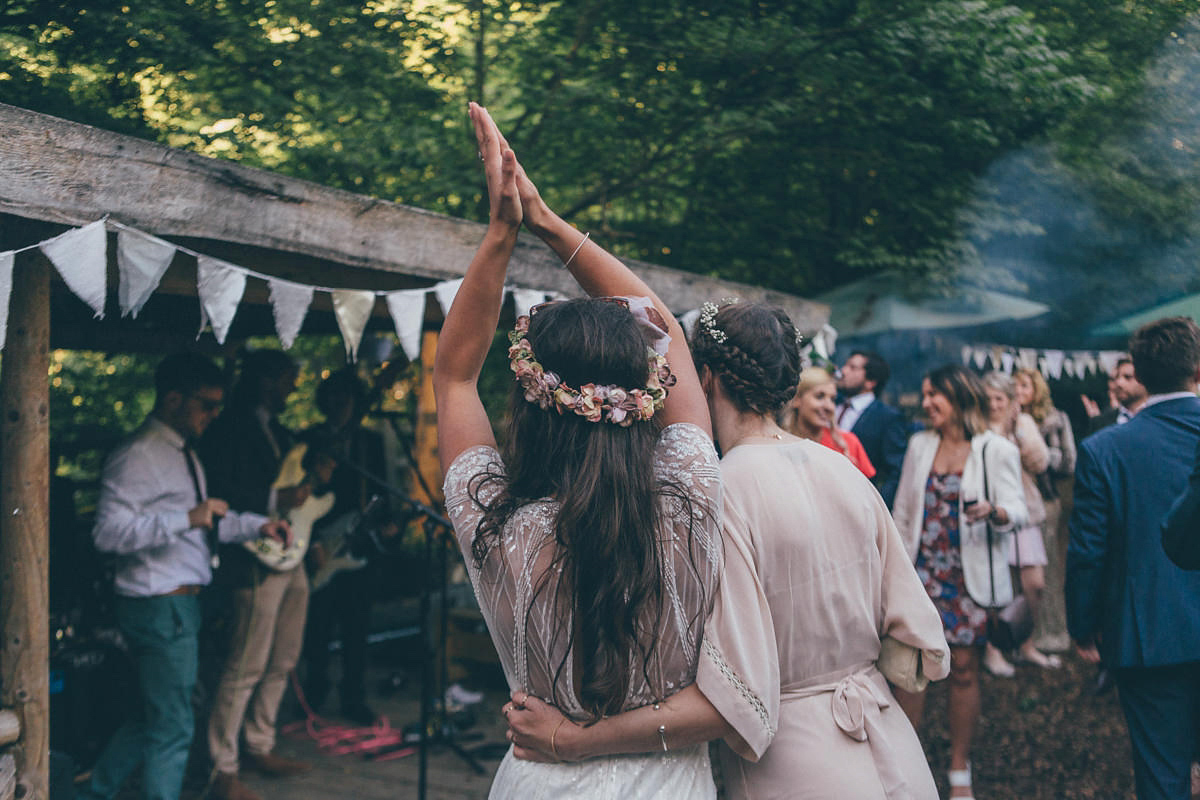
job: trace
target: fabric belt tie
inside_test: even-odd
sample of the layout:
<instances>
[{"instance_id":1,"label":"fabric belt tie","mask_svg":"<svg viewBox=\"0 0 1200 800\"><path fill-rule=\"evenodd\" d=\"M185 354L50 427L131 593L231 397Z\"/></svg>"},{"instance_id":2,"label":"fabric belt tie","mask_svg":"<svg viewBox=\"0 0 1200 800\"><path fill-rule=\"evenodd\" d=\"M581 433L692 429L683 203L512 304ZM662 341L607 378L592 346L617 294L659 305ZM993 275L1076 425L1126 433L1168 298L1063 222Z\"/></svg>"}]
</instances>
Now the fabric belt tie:
<instances>
[{"instance_id":1,"label":"fabric belt tie","mask_svg":"<svg viewBox=\"0 0 1200 800\"><path fill-rule=\"evenodd\" d=\"M831 713L834 723L849 739L867 744L872 749L881 783L889 800L909 800L912 795L904 777L903 767L896 762L896 752L887 744L887 736L880 726L880 712L892 705L892 699L885 680L874 664L868 662L837 673L822 676L801 684L782 687L781 701L813 697L827 693L831 695ZM872 746L872 740L877 740L880 744Z\"/></svg>"},{"instance_id":2,"label":"fabric belt tie","mask_svg":"<svg viewBox=\"0 0 1200 800\"><path fill-rule=\"evenodd\" d=\"M841 731L855 741L863 742L868 740L868 719L877 717L879 711L891 705L891 700L872 678L879 672L873 665L867 665L837 678L813 685L785 688L783 692L784 697L802 698L831 693L831 709L833 720Z\"/></svg>"}]
</instances>

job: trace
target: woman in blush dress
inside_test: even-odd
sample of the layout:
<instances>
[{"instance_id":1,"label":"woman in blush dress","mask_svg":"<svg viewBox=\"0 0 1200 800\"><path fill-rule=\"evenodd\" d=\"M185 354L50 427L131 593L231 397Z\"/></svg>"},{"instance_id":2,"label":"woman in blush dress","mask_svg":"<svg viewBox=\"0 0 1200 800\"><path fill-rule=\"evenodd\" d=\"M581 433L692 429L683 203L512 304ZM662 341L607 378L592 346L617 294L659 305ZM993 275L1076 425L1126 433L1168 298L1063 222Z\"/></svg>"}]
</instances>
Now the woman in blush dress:
<instances>
[{"instance_id":1,"label":"woman in blush dress","mask_svg":"<svg viewBox=\"0 0 1200 800\"><path fill-rule=\"evenodd\" d=\"M809 439L840 452L852 461L867 478L872 478L876 472L858 438L852 432L839 430L833 422L835 410L836 383L832 375L823 367L811 366L801 371L795 397L789 402L782 416L782 426L794 435Z\"/></svg>"},{"instance_id":2,"label":"woman in blush dress","mask_svg":"<svg viewBox=\"0 0 1200 800\"><path fill-rule=\"evenodd\" d=\"M679 325L643 282L615 258L549 211L486 111L472 103L471 115L487 179L492 219L444 322L433 375L446 502L477 598L513 694L507 712L531 702L554 702L582 723L650 704L661 707L656 722L630 734L627 745L640 751L659 741L663 724L671 725L672 752L546 765L505 756L492 783L491 798L624 798L716 798L705 739L728 735L738 747L742 741L718 716L698 735L673 717L688 701L672 697L697 679L705 620L711 610L720 567L719 519L721 483L704 396ZM522 222L546 241L592 298L536 306L517 320L508 354L516 379L507 447L500 453L476 385L501 312L507 266ZM747 693L729 677L717 677L708 690L734 707L749 702Z\"/></svg>"},{"instance_id":3,"label":"woman in blush dress","mask_svg":"<svg viewBox=\"0 0 1200 800\"><path fill-rule=\"evenodd\" d=\"M902 469L893 515L918 573L941 616L951 651L949 709L951 798L971 798L970 749L981 711L979 671L981 653L986 642L987 609L1006 606L1013 598L1007 555L1007 535L1026 521L1018 450L1011 442L987 429L987 395L977 375L952 363L929 372L922 381L922 407L930 427L911 438ZM916 727L921 723L925 695L895 692Z\"/></svg>"},{"instance_id":4,"label":"woman in blush dress","mask_svg":"<svg viewBox=\"0 0 1200 800\"><path fill-rule=\"evenodd\" d=\"M1044 377L1035 369L1021 368L1014 373L1016 398L1022 410L1034 419L1047 446L1048 460L1047 469L1036 477L1045 510L1043 534L1047 556L1044 599L1037 617L1034 635L1037 647L1042 650L1061 651L1069 647L1066 624L1064 593L1067 534L1066 523L1070 516L1070 483L1073 479L1076 460L1076 447L1071 423L1067 414L1054 406L1049 387Z\"/></svg>"},{"instance_id":5,"label":"woman in blush dress","mask_svg":"<svg viewBox=\"0 0 1200 800\"><path fill-rule=\"evenodd\" d=\"M782 311L751 302L704 306L692 342L722 454L721 470L726 486L724 533L726 560L716 603L705 637L725 643L719 671L738 675L756 697L778 696L777 709L763 708L776 735L761 759L753 764L724 745L720 747L726 795L731 799L788 797L803 800L936 800L937 791L916 734L875 664L888 636L920 651L928 678L945 677L949 655L938 616L917 577L882 498L852 462L828 448L785 432L775 420L796 386L799 358L795 329ZM585 727L567 724L555 709L531 701L524 711L509 714L509 726L523 746L516 755L539 760L555 749L559 757L584 758L620 745L624 728L643 726L659 712L644 708ZM737 730L753 731L757 721L739 716L739 709L715 698L713 704ZM763 648L779 656L775 688L762 683ZM705 694L714 677L702 671L697 687ZM669 734L661 746L674 746Z\"/></svg>"},{"instance_id":6,"label":"woman in blush dress","mask_svg":"<svg viewBox=\"0 0 1200 800\"><path fill-rule=\"evenodd\" d=\"M1018 573L1021 587L1036 618L1045 587L1045 567L1048 559L1041 529L1045 519L1045 510L1036 478L1048 467L1048 449L1033 418L1021 410L1016 400L1015 381L1003 372L990 372L983 379L989 402L989 423L992 430L1017 445L1021 457L1022 483L1028 517L1025 525L1015 532L1011 540L1009 563ZM1020 661L1044 668L1056 668L1062 666L1058 656L1046 654L1037 649L1032 637L1021 644L1016 655ZM998 650L989 642L985 656L985 667L994 674L1012 676L1012 667Z\"/></svg>"}]
</instances>

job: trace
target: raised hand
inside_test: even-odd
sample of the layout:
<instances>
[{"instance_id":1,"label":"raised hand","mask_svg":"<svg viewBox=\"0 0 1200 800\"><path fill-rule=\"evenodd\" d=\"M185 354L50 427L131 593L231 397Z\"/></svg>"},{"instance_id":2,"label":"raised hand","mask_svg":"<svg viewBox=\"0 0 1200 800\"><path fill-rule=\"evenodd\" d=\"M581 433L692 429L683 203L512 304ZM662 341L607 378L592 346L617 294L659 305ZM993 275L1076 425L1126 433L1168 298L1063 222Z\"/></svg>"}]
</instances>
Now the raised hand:
<instances>
[{"instance_id":1,"label":"raised hand","mask_svg":"<svg viewBox=\"0 0 1200 800\"><path fill-rule=\"evenodd\" d=\"M520 227L523 218L522 205L517 186L516 174L519 167L515 155L504 139L487 110L472 101L469 107L469 114L474 126L479 153L483 161L490 203L490 215L492 222L512 227Z\"/></svg>"}]
</instances>

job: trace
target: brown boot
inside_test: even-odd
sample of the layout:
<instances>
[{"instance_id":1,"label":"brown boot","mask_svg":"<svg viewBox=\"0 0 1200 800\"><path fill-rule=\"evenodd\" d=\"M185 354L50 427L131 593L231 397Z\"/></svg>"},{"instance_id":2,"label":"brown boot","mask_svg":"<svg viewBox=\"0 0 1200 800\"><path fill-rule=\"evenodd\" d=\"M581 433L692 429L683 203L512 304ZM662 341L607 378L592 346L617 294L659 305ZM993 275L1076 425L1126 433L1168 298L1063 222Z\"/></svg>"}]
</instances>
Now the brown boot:
<instances>
[{"instance_id":1,"label":"brown boot","mask_svg":"<svg viewBox=\"0 0 1200 800\"><path fill-rule=\"evenodd\" d=\"M217 773L211 785L210 796L214 800L263 800L259 795L239 780L236 774L226 773Z\"/></svg>"},{"instance_id":2,"label":"brown boot","mask_svg":"<svg viewBox=\"0 0 1200 800\"><path fill-rule=\"evenodd\" d=\"M284 757L273 753L258 754L252 753L245 753L242 762L244 766L255 770L261 774L270 777L286 777L305 773L311 770L311 764L301 761Z\"/></svg>"}]
</instances>

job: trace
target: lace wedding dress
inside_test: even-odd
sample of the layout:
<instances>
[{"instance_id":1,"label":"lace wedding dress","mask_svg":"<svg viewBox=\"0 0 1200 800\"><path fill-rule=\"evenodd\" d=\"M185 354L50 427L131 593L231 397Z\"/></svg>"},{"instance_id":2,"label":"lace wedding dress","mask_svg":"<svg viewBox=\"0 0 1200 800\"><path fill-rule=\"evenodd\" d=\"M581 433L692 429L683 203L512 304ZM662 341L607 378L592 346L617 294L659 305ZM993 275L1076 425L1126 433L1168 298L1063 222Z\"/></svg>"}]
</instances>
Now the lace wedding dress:
<instances>
[{"instance_id":1,"label":"lace wedding dress","mask_svg":"<svg viewBox=\"0 0 1200 800\"><path fill-rule=\"evenodd\" d=\"M477 477L487 473L504 476L500 454L491 447L475 447L462 452L448 470L444 485L447 511L453 523L476 595L509 684L556 705L577 721L587 717L574 693L575 679L566 633L572 629L571 608L553 608L559 576L548 573L555 551L553 528L558 506L550 498L527 504L513 514L498 545L491 549L484 564L476 566L470 547L484 508L502 488L502 481L478 482ZM722 565L719 519L721 484L717 457L709 436L691 424L676 424L663 429L655 456L656 476L682 487L691 501L690 507L670 496L662 498L668 528L661 533L665 606L655 636L656 650L647 672L670 695L695 681L702 632ZM716 798L706 744L664 753L599 758L572 764L541 764L514 759L511 748L497 771L490 795L491 799L536 800L547 798L643 800L670 798ZM626 711L657 701L641 669L633 669L631 658L631 682L623 707ZM545 576L549 584L535 596L535 588ZM554 677L562 664L562 673L556 685Z\"/></svg>"}]
</instances>

